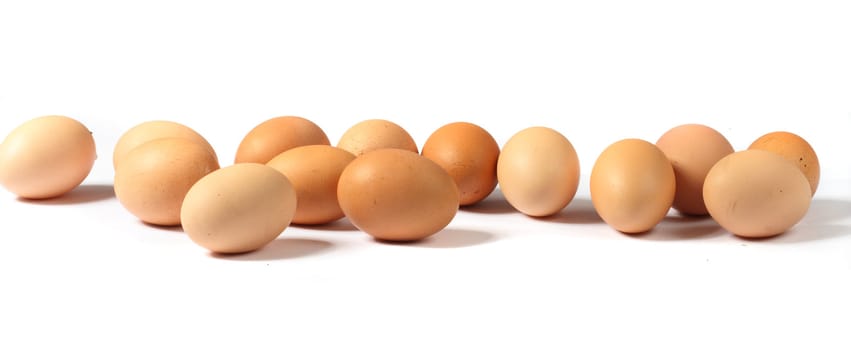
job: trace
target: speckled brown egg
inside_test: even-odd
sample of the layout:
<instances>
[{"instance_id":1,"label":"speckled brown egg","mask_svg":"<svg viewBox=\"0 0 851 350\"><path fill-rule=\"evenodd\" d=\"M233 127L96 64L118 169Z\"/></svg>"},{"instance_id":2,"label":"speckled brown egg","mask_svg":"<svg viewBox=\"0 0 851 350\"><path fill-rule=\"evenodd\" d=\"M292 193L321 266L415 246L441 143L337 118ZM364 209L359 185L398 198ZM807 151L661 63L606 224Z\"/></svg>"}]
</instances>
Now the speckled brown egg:
<instances>
[{"instance_id":1,"label":"speckled brown egg","mask_svg":"<svg viewBox=\"0 0 851 350\"><path fill-rule=\"evenodd\" d=\"M190 127L173 121L156 120L154 121L147 121L136 125L122 134L115 146L113 152L113 169L117 168L116 163L133 149L149 141L162 138L180 138L195 142L204 147L216 157L216 152L207 140L201 135Z\"/></svg>"},{"instance_id":2,"label":"speckled brown egg","mask_svg":"<svg viewBox=\"0 0 851 350\"><path fill-rule=\"evenodd\" d=\"M330 145L330 141L324 131L316 124L304 118L295 116L283 116L267 120L250 130L240 143L235 156L235 163L251 162L264 164L282 152L300 146L320 144L321 145Z\"/></svg>"},{"instance_id":3,"label":"speckled brown egg","mask_svg":"<svg viewBox=\"0 0 851 350\"><path fill-rule=\"evenodd\" d=\"M671 129L662 135L658 140L656 144L667 156L674 170L676 181L676 191L672 207L680 212L689 215L704 215L708 214L703 197L703 185L706 175L714 164L723 157L734 152L732 145L723 135L714 129L704 125L696 124L684 124Z\"/></svg>"},{"instance_id":4,"label":"speckled brown egg","mask_svg":"<svg viewBox=\"0 0 851 350\"><path fill-rule=\"evenodd\" d=\"M157 225L170 226L180 224L180 209L185 196L190 187L201 178L219 167L216 157L202 144L181 138L164 138L150 141L131 150L118 164L114 179L115 194L121 204L131 213L144 222Z\"/></svg>"},{"instance_id":5,"label":"speckled brown egg","mask_svg":"<svg viewBox=\"0 0 851 350\"><path fill-rule=\"evenodd\" d=\"M459 207L459 197L457 188L451 176L436 163L413 152L399 149L379 149L362 155L351 162L341 174L338 186L338 197L341 208L348 218L356 227L378 239L392 241L413 241L425 238L442 230L455 216Z\"/></svg>"},{"instance_id":6,"label":"speckled brown egg","mask_svg":"<svg viewBox=\"0 0 851 350\"><path fill-rule=\"evenodd\" d=\"M41 199L59 196L70 191L83 182L93 167L96 157L95 143L91 132L80 121L64 116L46 116L29 120L12 130L0 146L0 184L11 192L22 198Z\"/></svg>"},{"instance_id":7,"label":"speckled brown egg","mask_svg":"<svg viewBox=\"0 0 851 350\"><path fill-rule=\"evenodd\" d=\"M650 230L664 218L671 207L675 196L676 184L674 170L665 154L655 145L646 141L637 139L625 139L608 146L597 159L592 170L590 180L590 194L594 208L602 219L613 228L624 233L642 233Z\"/></svg>"},{"instance_id":8,"label":"speckled brown egg","mask_svg":"<svg viewBox=\"0 0 851 350\"><path fill-rule=\"evenodd\" d=\"M341 173L345 168L355 157L349 152L327 145L308 145L294 148L284 152L269 161L267 165L283 173L291 181L298 199L298 204L292 222L296 224L322 224L331 222L342 218L344 214L337 199L337 187Z\"/></svg>"},{"instance_id":9,"label":"speckled brown egg","mask_svg":"<svg viewBox=\"0 0 851 350\"><path fill-rule=\"evenodd\" d=\"M459 189L461 205L470 205L478 202L485 198L493 191L497 184L496 169L500 151L499 146L491 134L481 127L472 123L462 122L456 122L442 126L429 136L422 149L422 156L431 159L447 171L454 180Z\"/></svg>"},{"instance_id":10,"label":"speckled brown egg","mask_svg":"<svg viewBox=\"0 0 851 350\"><path fill-rule=\"evenodd\" d=\"M812 195L814 195L818 187L820 175L820 166L818 158L812 146L803 138L793 133L781 131L766 134L757 139L750 145L748 149L759 149L769 151L775 153L792 162L804 173L810 185Z\"/></svg>"},{"instance_id":11,"label":"speckled brown egg","mask_svg":"<svg viewBox=\"0 0 851 350\"><path fill-rule=\"evenodd\" d=\"M357 156L378 149L389 148L402 149L417 153L418 149L416 143L408 132L398 125L390 121L379 119L373 119L360 122L349 128L341 137L337 145L337 147L350 152Z\"/></svg>"}]
</instances>

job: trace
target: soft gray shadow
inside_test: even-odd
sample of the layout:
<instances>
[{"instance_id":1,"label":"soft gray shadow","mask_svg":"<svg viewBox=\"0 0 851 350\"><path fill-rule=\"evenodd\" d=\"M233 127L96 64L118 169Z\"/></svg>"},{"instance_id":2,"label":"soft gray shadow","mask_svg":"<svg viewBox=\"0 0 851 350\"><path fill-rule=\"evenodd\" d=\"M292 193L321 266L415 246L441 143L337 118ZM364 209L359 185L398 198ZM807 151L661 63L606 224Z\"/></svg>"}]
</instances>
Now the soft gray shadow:
<instances>
[{"instance_id":1,"label":"soft gray shadow","mask_svg":"<svg viewBox=\"0 0 851 350\"><path fill-rule=\"evenodd\" d=\"M236 254L232 254L210 253L211 256L220 259L242 261L257 261L280 260L297 258L324 253L333 248L333 244L328 241L314 239L294 238L279 238L259 249L251 252Z\"/></svg>"},{"instance_id":2,"label":"soft gray shadow","mask_svg":"<svg viewBox=\"0 0 851 350\"><path fill-rule=\"evenodd\" d=\"M726 234L726 231L709 216L694 216L670 215L666 217L650 231L637 235L630 235L648 240L661 241L669 241L686 240L705 239L717 237Z\"/></svg>"},{"instance_id":3,"label":"soft gray shadow","mask_svg":"<svg viewBox=\"0 0 851 350\"><path fill-rule=\"evenodd\" d=\"M295 224L291 225L302 229L324 231L360 231L345 217L338 220L329 223L323 224L313 225Z\"/></svg>"},{"instance_id":4,"label":"soft gray shadow","mask_svg":"<svg viewBox=\"0 0 851 350\"><path fill-rule=\"evenodd\" d=\"M535 217L535 219L559 223L576 224L583 224L602 223L603 221L599 216L596 211L591 200L583 198L575 198L570 202L566 208L559 212L550 216L542 217Z\"/></svg>"},{"instance_id":5,"label":"soft gray shadow","mask_svg":"<svg viewBox=\"0 0 851 350\"><path fill-rule=\"evenodd\" d=\"M495 239L495 235L487 232L475 230L447 228L433 235L420 240L412 241L394 241L374 238L374 241L384 244L393 245L402 245L416 247L439 248L461 248L483 244L491 241Z\"/></svg>"},{"instance_id":6,"label":"soft gray shadow","mask_svg":"<svg viewBox=\"0 0 851 350\"><path fill-rule=\"evenodd\" d=\"M498 186L488 197L477 203L470 205L460 207L460 210L469 212L487 214L501 214L518 212L507 201Z\"/></svg>"},{"instance_id":7,"label":"soft gray shadow","mask_svg":"<svg viewBox=\"0 0 851 350\"><path fill-rule=\"evenodd\" d=\"M60 196L46 199L32 199L18 198L19 202L46 205L66 205L79 204L100 201L112 198L115 196L113 186L111 185L91 185L85 184L77 187L71 191Z\"/></svg>"},{"instance_id":8,"label":"soft gray shadow","mask_svg":"<svg viewBox=\"0 0 851 350\"><path fill-rule=\"evenodd\" d=\"M737 237L742 240L755 242L778 243L799 243L838 238L847 235L851 234L851 227L838 225L814 225L800 224L779 235L765 238L753 238Z\"/></svg>"},{"instance_id":9,"label":"soft gray shadow","mask_svg":"<svg viewBox=\"0 0 851 350\"><path fill-rule=\"evenodd\" d=\"M802 223L821 224L844 219L851 217L851 201L847 201L835 199L823 199L817 198L812 201L809 209L805 217L803 218Z\"/></svg>"},{"instance_id":10,"label":"soft gray shadow","mask_svg":"<svg viewBox=\"0 0 851 350\"><path fill-rule=\"evenodd\" d=\"M142 224L148 227L158 230L162 231L166 231L178 233L184 233L184 232L181 225L168 225L170 226L163 225L159 225L146 222L142 221L140 221Z\"/></svg>"}]
</instances>

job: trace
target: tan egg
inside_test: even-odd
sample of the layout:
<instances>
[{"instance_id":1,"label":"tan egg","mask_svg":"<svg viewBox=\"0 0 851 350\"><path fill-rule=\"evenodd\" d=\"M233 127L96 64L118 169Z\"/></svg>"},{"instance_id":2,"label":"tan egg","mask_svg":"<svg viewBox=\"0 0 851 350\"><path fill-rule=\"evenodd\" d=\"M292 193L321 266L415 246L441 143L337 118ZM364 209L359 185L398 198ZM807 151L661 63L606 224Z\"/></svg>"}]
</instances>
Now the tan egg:
<instances>
[{"instance_id":1,"label":"tan egg","mask_svg":"<svg viewBox=\"0 0 851 350\"><path fill-rule=\"evenodd\" d=\"M390 121L377 119L363 121L354 125L343 134L338 142L337 147L350 152L357 156L373 150L387 148L393 148L407 150L415 153L419 152L417 146L411 135L400 126Z\"/></svg>"},{"instance_id":2,"label":"tan egg","mask_svg":"<svg viewBox=\"0 0 851 350\"><path fill-rule=\"evenodd\" d=\"M732 145L721 133L707 126L698 124L687 124L678 126L664 133L658 140L656 144L667 156L674 170L676 181L676 191L672 207L680 212L689 215L704 215L708 214L703 198L703 183L707 173L716 162L725 156L734 152Z\"/></svg>"},{"instance_id":3,"label":"tan egg","mask_svg":"<svg viewBox=\"0 0 851 350\"><path fill-rule=\"evenodd\" d=\"M515 134L506 142L498 158L497 175L500 188L506 199L515 209L527 215L538 217L552 215L559 212L571 202L578 187L580 169L577 153L568 139L555 130L544 127L530 127Z\"/></svg>"},{"instance_id":4,"label":"tan egg","mask_svg":"<svg viewBox=\"0 0 851 350\"><path fill-rule=\"evenodd\" d=\"M673 168L664 153L655 145L646 141L637 139L625 139L612 144L603 151L595 162L590 179L590 193L593 205L600 217L613 228L624 233L639 233L649 231L665 217L673 202L676 190L676 182Z\"/></svg>"},{"instance_id":5,"label":"tan egg","mask_svg":"<svg viewBox=\"0 0 851 350\"><path fill-rule=\"evenodd\" d=\"M197 181L187 193L180 212L183 229L193 242L215 253L242 253L259 249L279 236L290 223L296 209L297 200L295 191L286 176L272 168L261 164L245 163L227 167L214 171Z\"/></svg>"},{"instance_id":6,"label":"tan egg","mask_svg":"<svg viewBox=\"0 0 851 350\"><path fill-rule=\"evenodd\" d=\"M340 205L344 213L356 227L378 239L392 241L412 241L425 238L443 229L456 215L459 205L459 196L457 188L451 176L436 163L413 152L397 149L380 149L365 154L352 161L341 174L337 192Z\"/></svg>"},{"instance_id":7,"label":"tan egg","mask_svg":"<svg viewBox=\"0 0 851 350\"><path fill-rule=\"evenodd\" d=\"M293 116L283 116L267 120L253 128L242 140L236 152L235 163L251 162L264 164L282 152L300 146L319 144L324 145L330 145L330 141L325 133L318 125L304 118Z\"/></svg>"},{"instance_id":8,"label":"tan egg","mask_svg":"<svg viewBox=\"0 0 851 350\"><path fill-rule=\"evenodd\" d=\"M311 145L297 147L284 152L269 161L267 165L285 174L292 184L298 199L298 204L292 222L296 224L325 224L339 219L344 216L337 199L337 187L341 173L355 157L352 153L327 145Z\"/></svg>"},{"instance_id":9,"label":"tan egg","mask_svg":"<svg viewBox=\"0 0 851 350\"><path fill-rule=\"evenodd\" d=\"M734 234L742 237L759 238L775 236L786 231L802 219L808 210L811 200L810 184L804 175L795 164L772 152L761 150L748 150L731 154L716 163L707 175L704 186L704 198L710 214L722 227Z\"/></svg>"},{"instance_id":10,"label":"tan egg","mask_svg":"<svg viewBox=\"0 0 851 350\"><path fill-rule=\"evenodd\" d=\"M759 149L769 151L777 154L794 163L805 175L810 185L811 191L811 195L814 195L818 187L820 175L820 166L818 158L814 150L806 140L795 134L787 132L779 131L766 134L757 139L750 145L748 149Z\"/></svg>"},{"instance_id":11,"label":"tan egg","mask_svg":"<svg viewBox=\"0 0 851 350\"><path fill-rule=\"evenodd\" d=\"M431 134L423 146L422 156L431 159L447 171L454 180L459 189L461 205L470 205L478 202L487 197L494 189L497 183L496 171L497 163L500 151L499 146L492 136L484 129L474 124L465 122L455 122L443 126Z\"/></svg>"},{"instance_id":12,"label":"tan egg","mask_svg":"<svg viewBox=\"0 0 851 350\"><path fill-rule=\"evenodd\" d=\"M180 209L186 193L194 183L207 174L219 168L216 158L206 147L195 142L180 138L164 138L150 141L131 150L118 164L114 179L115 194L121 204L130 212L144 222L157 225L170 226L180 224Z\"/></svg>"},{"instance_id":13,"label":"tan egg","mask_svg":"<svg viewBox=\"0 0 851 350\"><path fill-rule=\"evenodd\" d=\"M180 138L195 142L207 149L216 157L216 152L206 139L194 130L182 124L171 121L157 120L144 122L137 125L128 130L120 137L115 146L113 152L113 167L117 168L117 162L133 149L149 141L162 138Z\"/></svg>"},{"instance_id":14,"label":"tan egg","mask_svg":"<svg viewBox=\"0 0 851 350\"><path fill-rule=\"evenodd\" d=\"M79 121L65 116L46 116L30 120L13 129L0 146L0 183L11 192L22 198L41 199L59 196L68 192L77 187L89 174L96 158L95 143L91 132Z\"/></svg>"}]
</instances>

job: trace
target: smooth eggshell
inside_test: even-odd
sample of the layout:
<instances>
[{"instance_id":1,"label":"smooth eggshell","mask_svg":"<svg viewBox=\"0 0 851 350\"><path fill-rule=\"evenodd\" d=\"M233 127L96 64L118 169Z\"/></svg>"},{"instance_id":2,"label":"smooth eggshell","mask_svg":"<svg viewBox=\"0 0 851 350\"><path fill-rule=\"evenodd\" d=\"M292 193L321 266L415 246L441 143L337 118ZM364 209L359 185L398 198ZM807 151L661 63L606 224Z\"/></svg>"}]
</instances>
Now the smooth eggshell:
<instances>
[{"instance_id":1,"label":"smooth eggshell","mask_svg":"<svg viewBox=\"0 0 851 350\"><path fill-rule=\"evenodd\" d=\"M150 141L131 150L118 164L114 179L115 194L121 204L130 212L141 220L151 224L167 226L180 224L180 209L185 196L190 187L201 178L219 167L216 157L209 152L207 148L195 142L180 138L164 138Z\"/></svg>"},{"instance_id":2,"label":"smooth eggshell","mask_svg":"<svg viewBox=\"0 0 851 350\"><path fill-rule=\"evenodd\" d=\"M810 185L811 191L811 195L814 195L818 187L820 175L820 166L818 158L813 148L806 140L799 136L789 132L779 131L766 134L757 139L750 145L748 149L759 149L769 151L777 154L794 163L805 175Z\"/></svg>"},{"instance_id":3,"label":"smooth eggshell","mask_svg":"<svg viewBox=\"0 0 851 350\"><path fill-rule=\"evenodd\" d=\"M320 144L321 145L330 145L330 141L324 131L316 124L304 118L295 116L283 116L267 120L258 125L248 132L239 145L235 157L235 163L251 162L264 164L282 152L300 146Z\"/></svg>"},{"instance_id":4,"label":"smooth eggshell","mask_svg":"<svg viewBox=\"0 0 851 350\"><path fill-rule=\"evenodd\" d=\"M0 183L11 192L23 198L41 199L59 196L77 187L88 175L92 168L96 158L95 143L91 132L79 121L65 116L46 116L29 120L11 131L0 146Z\"/></svg>"},{"instance_id":5,"label":"smooth eggshell","mask_svg":"<svg viewBox=\"0 0 851 350\"><path fill-rule=\"evenodd\" d=\"M192 241L205 248L217 253L242 253L259 249L279 236L290 223L295 211L297 201L295 191L286 176L272 168L261 164L243 163L216 170L197 181L186 194L181 211L181 220L184 230Z\"/></svg>"},{"instance_id":6,"label":"smooth eggshell","mask_svg":"<svg viewBox=\"0 0 851 350\"><path fill-rule=\"evenodd\" d=\"M386 148L391 148L407 150L416 153L418 152L417 145L409 133L400 126L390 121L378 119L373 119L360 122L349 128L341 137L337 145L337 147L350 152L357 156L374 150Z\"/></svg>"},{"instance_id":7,"label":"smooth eggshell","mask_svg":"<svg viewBox=\"0 0 851 350\"><path fill-rule=\"evenodd\" d=\"M704 186L704 198L710 214L723 228L738 236L753 238L760 238L773 236L783 233L802 219L808 210L811 200L810 184L795 164L772 152L761 150L748 150L731 154L716 163L707 175Z\"/></svg>"},{"instance_id":8,"label":"smooth eggshell","mask_svg":"<svg viewBox=\"0 0 851 350\"><path fill-rule=\"evenodd\" d=\"M133 149L143 144L156 139L167 138L180 138L195 142L207 149L215 158L216 152L206 139L192 128L176 122L161 120L154 121L147 121L136 125L125 132L122 135L118 140L113 151L113 168L117 168L117 163L128 153Z\"/></svg>"},{"instance_id":9,"label":"smooth eggshell","mask_svg":"<svg viewBox=\"0 0 851 350\"><path fill-rule=\"evenodd\" d=\"M717 161L734 152L732 145L721 133L707 126L698 124L686 124L670 129L659 138L656 144L667 156L674 170L676 181L676 191L672 207L680 212L689 215L708 215L703 196L703 184L707 173Z\"/></svg>"},{"instance_id":10,"label":"smooth eggshell","mask_svg":"<svg viewBox=\"0 0 851 350\"><path fill-rule=\"evenodd\" d=\"M470 205L480 201L488 196L494 189L497 183L496 168L500 151L499 146L492 136L484 129L474 124L465 122L456 122L442 126L429 136L422 149L422 156L431 159L447 171L453 178L460 192L460 205Z\"/></svg>"},{"instance_id":11,"label":"smooth eggshell","mask_svg":"<svg viewBox=\"0 0 851 350\"><path fill-rule=\"evenodd\" d=\"M590 180L590 193L593 205L600 217L613 228L624 233L639 233L649 231L665 217L674 200L676 185L674 170L665 154L655 145L644 140L632 139L625 139L612 144L603 151L597 159L592 170Z\"/></svg>"},{"instance_id":12,"label":"smooth eggshell","mask_svg":"<svg viewBox=\"0 0 851 350\"><path fill-rule=\"evenodd\" d=\"M544 127L530 127L515 134L507 141L498 157L497 176L500 188L506 199L515 209L527 215L536 217L552 215L559 212L571 202L577 191L580 173L578 155L569 140L555 130Z\"/></svg>"},{"instance_id":13,"label":"smooth eggshell","mask_svg":"<svg viewBox=\"0 0 851 350\"><path fill-rule=\"evenodd\" d=\"M459 207L459 196L457 188L451 176L436 163L413 152L397 149L380 149L362 155L351 162L344 170L340 177L338 188L338 197L342 210L356 227L378 239L392 241L412 241L422 239L440 231L454 218Z\"/></svg>"},{"instance_id":14,"label":"smooth eggshell","mask_svg":"<svg viewBox=\"0 0 851 350\"><path fill-rule=\"evenodd\" d=\"M332 222L343 217L344 215L337 199L337 187L341 173L350 162L356 157L349 152L327 145L311 145L293 148L280 154L266 164L282 173L291 181L297 195L298 203L292 222L296 224L320 224Z\"/></svg>"}]
</instances>

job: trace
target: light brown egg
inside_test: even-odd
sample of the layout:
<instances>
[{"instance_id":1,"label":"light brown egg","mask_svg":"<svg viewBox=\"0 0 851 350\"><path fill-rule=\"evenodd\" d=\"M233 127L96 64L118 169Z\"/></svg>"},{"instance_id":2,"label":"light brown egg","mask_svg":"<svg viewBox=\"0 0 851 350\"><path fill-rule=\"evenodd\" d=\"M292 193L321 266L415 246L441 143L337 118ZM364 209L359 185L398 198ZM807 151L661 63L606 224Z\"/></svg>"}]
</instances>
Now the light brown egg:
<instances>
[{"instance_id":1,"label":"light brown egg","mask_svg":"<svg viewBox=\"0 0 851 350\"><path fill-rule=\"evenodd\" d=\"M716 130L704 125L696 124L688 124L678 126L664 133L655 144L666 154L674 169L676 181L676 191L672 207L684 214L691 215L704 215L708 214L703 198L703 183L707 173L716 162L725 156L734 152L733 147L725 137Z\"/></svg>"},{"instance_id":2,"label":"light brown egg","mask_svg":"<svg viewBox=\"0 0 851 350\"><path fill-rule=\"evenodd\" d=\"M269 161L267 165L285 174L294 187L298 202L292 222L296 224L319 224L328 223L342 218L344 215L337 199L337 187L341 173L345 168L355 157L349 152L327 145L311 145L297 147L284 152Z\"/></svg>"},{"instance_id":3,"label":"light brown egg","mask_svg":"<svg viewBox=\"0 0 851 350\"><path fill-rule=\"evenodd\" d=\"M180 209L186 193L194 183L207 174L219 168L216 158L201 144L181 138L164 138L150 141L135 148L125 155L119 163L115 172L114 185L116 196L121 204L130 212L144 222L157 225L170 226L180 224Z\"/></svg>"},{"instance_id":4,"label":"light brown egg","mask_svg":"<svg viewBox=\"0 0 851 350\"><path fill-rule=\"evenodd\" d=\"M590 193L593 205L600 217L613 228L624 233L639 233L649 231L665 217L673 202L676 189L676 182L673 168L664 153L655 145L646 141L637 139L625 139L610 145L598 157L592 170L590 181Z\"/></svg>"},{"instance_id":5,"label":"light brown egg","mask_svg":"<svg viewBox=\"0 0 851 350\"><path fill-rule=\"evenodd\" d=\"M459 205L459 196L457 188L451 176L436 163L413 152L399 149L379 149L362 155L351 162L341 174L338 186L338 197L341 208L348 218L356 227L378 239L392 241L413 241L425 238L443 229L456 215Z\"/></svg>"},{"instance_id":6,"label":"light brown egg","mask_svg":"<svg viewBox=\"0 0 851 350\"><path fill-rule=\"evenodd\" d=\"M325 133L318 125L304 118L295 116L283 116L267 120L253 128L242 140L236 152L235 163L251 162L264 164L282 152L300 146L319 144L324 145L330 145L330 141Z\"/></svg>"},{"instance_id":7,"label":"light brown egg","mask_svg":"<svg viewBox=\"0 0 851 350\"><path fill-rule=\"evenodd\" d=\"M470 205L478 202L487 197L494 189L497 183L496 171L497 163L500 151L499 146L492 136L484 129L474 124L465 122L455 122L443 126L431 134L423 146L422 156L431 159L447 171L453 178L460 192L460 205Z\"/></svg>"},{"instance_id":8,"label":"light brown egg","mask_svg":"<svg viewBox=\"0 0 851 350\"><path fill-rule=\"evenodd\" d=\"M180 213L183 229L193 242L215 253L242 253L259 249L276 238L286 229L294 215L297 203L295 191L286 176L268 166L245 162L214 171L197 181L186 194Z\"/></svg>"},{"instance_id":9,"label":"light brown egg","mask_svg":"<svg viewBox=\"0 0 851 350\"><path fill-rule=\"evenodd\" d=\"M552 215L559 212L571 202L578 187L580 169L577 153L568 139L555 130L544 127L530 127L515 134L507 141L498 157L497 176L500 188L506 199L515 209L527 215L538 217Z\"/></svg>"},{"instance_id":10,"label":"light brown egg","mask_svg":"<svg viewBox=\"0 0 851 350\"><path fill-rule=\"evenodd\" d=\"M206 139L194 130L182 124L173 121L157 120L140 123L126 131L119 139L116 144L113 151L113 168L117 168L116 163L133 149L149 141L162 138L180 138L195 142L207 149L216 157L216 152Z\"/></svg>"},{"instance_id":11,"label":"light brown egg","mask_svg":"<svg viewBox=\"0 0 851 350\"><path fill-rule=\"evenodd\" d=\"M343 134L338 142L337 147L350 152L357 156L376 149L391 148L402 149L417 153L418 149L416 144L411 135L400 126L390 121L377 119L363 121L354 125Z\"/></svg>"},{"instance_id":12,"label":"light brown egg","mask_svg":"<svg viewBox=\"0 0 851 350\"><path fill-rule=\"evenodd\" d=\"M759 149L769 151L777 154L794 163L805 175L810 185L811 191L811 195L814 195L818 187L820 175L820 166L818 158L814 150L806 140L795 134L788 132L779 131L766 134L757 139L750 145L748 149Z\"/></svg>"},{"instance_id":13,"label":"light brown egg","mask_svg":"<svg viewBox=\"0 0 851 350\"><path fill-rule=\"evenodd\" d=\"M0 146L0 183L11 192L22 198L41 199L59 196L68 192L77 187L87 177L93 166L96 156L95 143L91 132L79 121L65 116L46 116L30 120L13 129Z\"/></svg>"},{"instance_id":14,"label":"light brown egg","mask_svg":"<svg viewBox=\"0 0 851 350\"><path fill-rule=\"evenodd\" d=\"M754 238L771 237L784 232L801 220L808 210L811 200L810 184L795 164L772 152L761 150L748 150L731 154L716 163L707 175L704 186L704 198L710 214L723 228L738 236Z\"/></svg>"}]
</instances>

